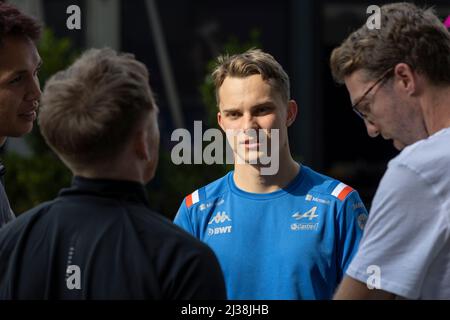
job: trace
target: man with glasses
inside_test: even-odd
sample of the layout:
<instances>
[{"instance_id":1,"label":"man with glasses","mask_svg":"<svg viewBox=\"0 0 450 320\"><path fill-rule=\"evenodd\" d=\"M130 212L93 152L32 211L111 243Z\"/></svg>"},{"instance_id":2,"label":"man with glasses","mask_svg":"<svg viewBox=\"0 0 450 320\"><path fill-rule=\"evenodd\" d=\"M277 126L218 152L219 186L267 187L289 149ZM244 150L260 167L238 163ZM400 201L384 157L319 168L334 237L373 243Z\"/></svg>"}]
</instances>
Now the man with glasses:
<instances>
[{"instance_id":1,"label":"man with glasses","mask_svg":"<svg viewBox=\"0 0 450 320\"><path fill-rule=\"evenodd\" d=\"M365 120L369 111L369 107L367 103L364 104L364 102L369 93L379 84L383 82L383 81L387 79L387 77L392 70L394 68L390 68L378 78L364 93L352 106L353 111L363 120Z\"/></svg>"},{"instance_id":2,"label":"man with glasses","mask_svg":"<svg viewBox=\"0 0 450 320\"><path fill-rule=\"evenodd\" d=\"M384 139L393 140L394 146L402 152L391 161L375 195L363 238L359 248L335 296L336 299L391 299L397 296L412 299L450 299L450 82L450 34L431 9L423 10L408 2L381 6L381 29L370 30L364 25L348 37L331 55L331 67L334 78L341 83L345 83L353 103L353 110L364 120L369 136L374 137L381 135Z\"/></svg>"}]
</instances>

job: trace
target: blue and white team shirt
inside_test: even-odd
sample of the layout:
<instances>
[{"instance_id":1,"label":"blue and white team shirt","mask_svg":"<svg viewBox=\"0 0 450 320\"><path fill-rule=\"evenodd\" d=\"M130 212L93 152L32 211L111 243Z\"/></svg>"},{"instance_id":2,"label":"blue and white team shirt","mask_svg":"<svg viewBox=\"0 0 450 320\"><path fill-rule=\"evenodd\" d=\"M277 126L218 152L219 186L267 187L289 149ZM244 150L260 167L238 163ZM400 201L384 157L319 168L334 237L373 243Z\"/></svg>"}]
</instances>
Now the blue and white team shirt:
<instances>
[{"instance_id":1,"label":"blue and white team shirt","mask_svg":"<svg viewBox=\"0 0 450 320\"><path fill-rule=\"evenodd\" d=\"M210 246L218 257L225 279L229 299L330 299L357 249L368 214L357 192L350 187L338 181L318 173L303 165L299 173L287 187L271 193L263 194L248 193L240 189L235 185L232 171L223 177L197 190L185 198L175 218L175 223Z\"/></svg>"}]
</instances>

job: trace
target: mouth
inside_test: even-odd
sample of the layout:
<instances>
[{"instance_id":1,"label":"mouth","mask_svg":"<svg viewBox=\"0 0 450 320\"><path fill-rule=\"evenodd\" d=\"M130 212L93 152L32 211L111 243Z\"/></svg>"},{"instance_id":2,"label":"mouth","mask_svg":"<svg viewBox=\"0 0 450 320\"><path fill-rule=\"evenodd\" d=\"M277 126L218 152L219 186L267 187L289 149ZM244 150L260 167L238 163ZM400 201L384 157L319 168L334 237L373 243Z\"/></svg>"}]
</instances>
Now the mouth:
<instances>
[{"instance_id":1,"label":"mouth","mask_svg":"<svg viewBox=\"0 0 450 320\"><path fill-rule=\"evenodd\" d=\"M35 108L19 113L18 116L22 119L23 119L27 121L34 121L36 119L37 115L37 109Z\"/></svg>"},{"instance_id":2,"label":"mouth","mask_svg":"<svg viewBox=\"0 0 450 320\"><path fill-rule=\"evenodd\" d=\"M244 145L244 147L247 149L258 149L260 145L260 141L259 143L257 139L247 139L242 142L239 144Z\"/></svg>"}]
</instances>

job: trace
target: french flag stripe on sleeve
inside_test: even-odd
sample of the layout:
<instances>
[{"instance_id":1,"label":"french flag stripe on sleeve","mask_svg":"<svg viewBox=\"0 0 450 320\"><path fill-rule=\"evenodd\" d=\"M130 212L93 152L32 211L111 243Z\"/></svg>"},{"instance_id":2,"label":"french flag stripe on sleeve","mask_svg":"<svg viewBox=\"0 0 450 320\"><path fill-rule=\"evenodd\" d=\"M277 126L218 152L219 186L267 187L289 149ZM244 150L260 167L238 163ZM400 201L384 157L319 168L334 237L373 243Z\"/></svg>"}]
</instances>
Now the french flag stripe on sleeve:
<instances>
[{"instance_id":1,"label":"french flag stripe on sleeve","mask_svg":"<svg viewBox=\"0 0 450 320\"><path fill-rule=\"evenodd\" d=\"M339 183L335 188L332 193L332 195L336 197L342 201L346 198L347 195L353 191L353 189L349 186L343 183Z\"/></svg>"},{"instance_id":2,"label":"french flag stripe on sleeve","mask_svg":"<svg viewBox=\"0 0 450 320\"><path fill-rule=\"evenodd\" d=\"M186 197L186 204L187 208L191 207L194 204L198 202L199 202L199 193L197 189L196 191Z\"/></svg>"}]
</instances>

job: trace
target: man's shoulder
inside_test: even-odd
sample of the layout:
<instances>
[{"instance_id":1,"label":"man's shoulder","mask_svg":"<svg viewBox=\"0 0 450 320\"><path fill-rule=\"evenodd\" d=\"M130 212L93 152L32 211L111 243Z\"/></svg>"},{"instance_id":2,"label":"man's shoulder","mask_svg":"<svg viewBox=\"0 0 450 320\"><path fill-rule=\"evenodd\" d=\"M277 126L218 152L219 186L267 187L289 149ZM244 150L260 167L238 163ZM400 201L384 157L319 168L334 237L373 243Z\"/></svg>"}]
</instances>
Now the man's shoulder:
<instances>
[{"instance_id":1,"label":"man's shoulder","mask_svg":"<svg viewBox=\"0 0 450 320\"><path fill-rule=\"evenodd\" d=\"M220 198L226 193L230 191L229 184L229 179L233 172L231 171L224 176L194 191L185 197L182 205L189 209L195 209L204 210L208 206L217 205L217 203L212 203L216 201L220 201Z\"/></svg>"},{"instance_id":2,"label":"man's shoulder","mask_svg":"<svg viewBox=\"0 0 450 320\"><path fill-rule=\"evenodd\" d=\"M184 251L191 254L208 254L207 249L202 243L174 224L165 216L146 207L138 208L134 207L124 214L120 214L102 215L102 220L93 217L92 221L85 216L79 217L84 223L76 224L75 226L72 219L68 219L66 214L63 218L61 213L67 212L67 205L72 205L59 197L51 201L43 203L32 209L22 214L12 222L5 226L0 235L0 248L5 245L14 247L18 244L20 239L24 240L29 239L29 235L35 231L35 227L39 225L40 229L44 226L49 227L56 236L70 225L72 229L75 228L76 232L85 236L90 236L90 231L95 223L100 227L102 223L109 226L102 236L108 237L108 234L124 230L127 235L148 249L158 251L158 248L167 250Z\"/></svg>"},{"instance_id":3,"label":"man's shoulder","mask_svg":"<svg viewBox=\"0 0 450 320\"><path fill-rule=\"evenodd\" d=\"M306 200L314 200L314 196L318 196L322 197L326 201L335 201L341 203L347 199L350 195L354 193L355 189L345 183L338 180L329 176L318 172L306 166L302 166L302 170L304 171L304 178L302 187L307 189L308 193L306 196Z\"/></svg>"},{"instance_id":4,"label":"man's shoulder","mask_svg":"<svg viewBox=\"0 0 450 320\"><path fill-rule=\"evenodd\" d=\"M389 162L389 167L396 165L400 165L405 166L418 173L423 172L440 170L442 166L447 168L450 164L450 128L446 128L425 139L419 141L403 149L402 152Z\"/></svg>"},{"instance_id":5,"label":"man's shoulder","mask_svg":"<svg viewBox=\"0 0 450 320\"><path fill-rule=\"evenodd\" d=\"M49 201L41 204L25 212L20 215L15 219L3 226L1 230L0 237L0 246L8 242L14 244L16 239L22 235L24 230L28 228L43 212L45 212L53 205L54 201Z\"/></svg>"},{"instance_id":6,"label":"man's shoulder","mask_svg":"<svg viewBox=\"0 0 450 320\"><path fill-rule=\"evenodd\" d=\"M160 251L174 251L179 252L180 256L189 257L211 256L212 252L209 247L174 223L164 216L152 210L147 209L149 214L144 215L140 215L137 222L139 234L141 235L143 240L149 248L155 249L155 252Z\"/></svg>"}]
</instances>

